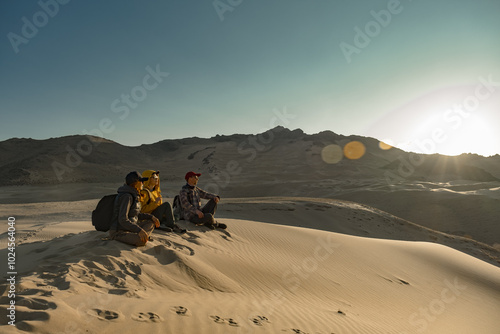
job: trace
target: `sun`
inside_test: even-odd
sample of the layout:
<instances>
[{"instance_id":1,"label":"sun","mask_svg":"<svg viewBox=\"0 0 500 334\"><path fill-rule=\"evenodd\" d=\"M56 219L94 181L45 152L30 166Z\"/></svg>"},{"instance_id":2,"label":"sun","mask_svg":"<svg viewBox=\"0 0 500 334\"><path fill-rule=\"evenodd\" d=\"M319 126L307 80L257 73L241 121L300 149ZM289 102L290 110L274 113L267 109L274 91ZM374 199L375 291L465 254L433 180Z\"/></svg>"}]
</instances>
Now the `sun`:
<instances>
[{"instance_id":1,"label":"sun","mask_svg":"<svg viewBox=\"0 0 500 334\"><path fill-rule=\"evenodd\" d=\"M459 155L463 153L476 153L485 156L489 156L498 153L499 138L495 131L493 131L492 124L478 114L470 114L469 118L464 119L463 123L448 135L451 137L442 144L443 148L439 148L440 153L450 155Z\"/></svg>"},{"instance_id":2,"label":"sun","mask_svg":"<svg viewBox=\"0 0 500 334\"><path fill-rule=\"evenodd\" d=\"M474 153L486 156L497 154L499 150L500 136L494 131L492 122L488 122L480 113L471 113L461 118L455 118L453 122L447 122L440 118L433 117L432 119L428 119L424 124L420 124L416 129L414 139L411 144L411 150L421 153L425 153L429 154L436 153L453 156L465 153Z\"/></svg>"}]
</instances>

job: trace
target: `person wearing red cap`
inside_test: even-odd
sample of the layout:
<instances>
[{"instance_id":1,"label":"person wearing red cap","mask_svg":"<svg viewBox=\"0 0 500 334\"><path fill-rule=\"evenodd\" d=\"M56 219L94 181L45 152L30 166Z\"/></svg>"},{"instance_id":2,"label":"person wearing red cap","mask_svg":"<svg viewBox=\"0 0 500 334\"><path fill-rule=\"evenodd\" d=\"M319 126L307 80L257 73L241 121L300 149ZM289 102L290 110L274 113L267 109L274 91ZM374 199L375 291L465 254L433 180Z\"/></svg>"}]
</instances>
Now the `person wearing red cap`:
<instances>
[{"instance_id":1,"label":"person wearing red cap","mask_svg":"<svg viewBox=\"0 0 500 334\"><path fill-rule=\"evenodd\" d=\"M191 222L197 225L204 225L211 229L219 228L224 229L228 227L225 224L219 223L214 219L214 217L220 197L217 195L209 193L197 187L198 180L201 175L202 174L191 171L185 174L186 185L183 186L180 192L179 197L182 209L182 218ZM209 200L207 204L201 209L201 198Z\"/></svg>"}]
</instances>

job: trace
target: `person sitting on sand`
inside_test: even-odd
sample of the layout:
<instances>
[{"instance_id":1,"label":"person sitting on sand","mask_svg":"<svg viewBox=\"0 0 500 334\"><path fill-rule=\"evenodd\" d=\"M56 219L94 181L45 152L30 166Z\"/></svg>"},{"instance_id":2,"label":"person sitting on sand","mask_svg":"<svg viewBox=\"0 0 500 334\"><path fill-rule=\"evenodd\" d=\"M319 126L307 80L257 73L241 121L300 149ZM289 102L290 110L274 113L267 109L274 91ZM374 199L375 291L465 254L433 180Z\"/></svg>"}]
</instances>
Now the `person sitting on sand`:
<instances>
[{"instance_id":1,"label":"person sitting on sand","mask_svg":"<svg viewBox=\"0 0 500 334\"><path fill-rule=\"evenodd\" d=\"M125 179L126 183L117 189L118 195L115 201L113 213L113 220L109 232L110 238L116 240L135 246L144 246L149 239L149 237L155 227L159 227L160 221L154 216L150 214L140 212L141 204L139 199L141 190L143 186L143 182L148 180L148 178L143 178L137 171L128 173Z\"/></svg>"},{"instance_id":2,"label":"person sitting on sand","mask_svg":"<svg viewBox=\"0 0 500 334\"><path fill-rule=\"evenodd\" d=\"M207 192L197 187L198 180L201 174L190 171L185 176L187 184L183 186L180 192L179 197L182 209L182 215L183 219L188 220L197 225L204 225L211 229L215 229L217 227L223 229L227 228L226 224L218 223L214 218L214 217L220 197L216 195ZM205 199L209 199L208 203L201 209L201 198Z\"/></svg>"},{"instance_id":3,"label":"person sitting on sand","mask_svg":"<svg viewBox=\"0 0 500 334\"><path fill-rule=\"evenodd\" d=\"M155 216L160 222L160 226L156 228L169 232L174 231L180 233L185 233L186 229L181 229L175 222L171 204L168 202L163 202L160 187L159 171L151 170L147 170L142 173L142 178L149 178L144 184L144 186L140 193L141 197L141 212L145 213L149 213Z\"/></svg>"}]
</instances>

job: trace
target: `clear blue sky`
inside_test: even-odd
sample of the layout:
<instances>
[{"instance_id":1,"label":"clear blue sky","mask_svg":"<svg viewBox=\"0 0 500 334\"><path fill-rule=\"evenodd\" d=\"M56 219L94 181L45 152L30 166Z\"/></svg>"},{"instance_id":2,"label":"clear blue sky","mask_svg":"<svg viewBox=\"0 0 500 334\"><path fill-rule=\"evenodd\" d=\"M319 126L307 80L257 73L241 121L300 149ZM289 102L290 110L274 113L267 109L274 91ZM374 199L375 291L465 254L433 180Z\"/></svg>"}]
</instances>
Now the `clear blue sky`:
<instances>
[{"instance_id":1,"label":"clear blue sky","mask_svg":"<svg viewBox=\"0 0 500 334\"><path fill-rule=\"evenodd\" d=\"M41 139L84 133L103 127L104 137L126 145L138 145L170 138L209 137L217 134L258 133L278 124L312 133L327 130L346 135L354 134L372 136L410 150L448 153L475 152L487 155L500 153L500 87L500 0L391 0L339 1L311 0L130 1L58 0L10 1L0 4L0 113L0 141L17 136ZM291 117L276 117L276 113L287 114ZM467 108L452 108L467 103Z\"/></svg>"}]
</instances>

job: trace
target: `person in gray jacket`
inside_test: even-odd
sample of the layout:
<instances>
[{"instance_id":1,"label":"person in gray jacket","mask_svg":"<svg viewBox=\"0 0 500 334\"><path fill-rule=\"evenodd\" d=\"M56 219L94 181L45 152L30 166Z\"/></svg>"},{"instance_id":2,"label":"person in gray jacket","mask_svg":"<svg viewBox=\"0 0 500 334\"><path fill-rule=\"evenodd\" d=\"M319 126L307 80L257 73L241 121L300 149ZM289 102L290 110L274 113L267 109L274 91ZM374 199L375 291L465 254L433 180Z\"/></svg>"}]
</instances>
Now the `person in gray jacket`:
<instances>
[{"instance_id":1,"label":"person in gray jacket","mask_svg":"<svg viewBox=\"0 0 500 334\"><path fill-rule=\"evenodd\" d=\"M144 178L136 171L128 173L125 180L127 182L117 190L118 194L115 201L113 215L113 220L109 232L110 238L119 241L136 246L144 246L149 239L149 237L155 227L159 227L160 223L158 219L151 214L141 213L140 191L143 186L143 182L149 178Z\"/></svg>"}]
</instances>

